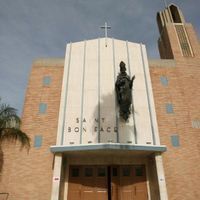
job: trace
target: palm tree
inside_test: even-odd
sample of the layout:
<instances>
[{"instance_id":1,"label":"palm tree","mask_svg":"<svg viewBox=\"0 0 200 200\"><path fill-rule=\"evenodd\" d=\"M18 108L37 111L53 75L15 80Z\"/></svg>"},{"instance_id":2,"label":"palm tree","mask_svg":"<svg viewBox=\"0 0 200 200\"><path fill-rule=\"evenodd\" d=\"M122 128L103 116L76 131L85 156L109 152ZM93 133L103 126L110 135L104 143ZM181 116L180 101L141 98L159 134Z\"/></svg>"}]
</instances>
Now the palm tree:
<instances>
[{"instance_id":1,"label":"palm tree","mask_svg":"<svg viewBox=\"0 0 200 200\"><path fill-rule=\"evenodd\" d=\"M28 151L30 147L30 139L27 135L27 134L23 132L20 128L21 121L19 117L18 117L16 113L18 111L14 108L13 108L6 104L1 103L1 97L0 99L0 172L2 171L3 167L3 157L4 157L2 149L2 143L5 141L14 142L19 141L21 144L21 148L26 148Z\"/></svg>"},{"instance_id":2,"label":"palm tree","mask_svg":"<svg viewBox=\"0 0 200 200\"><path fill-rule=\"evenodd\" d=\"M21 122L20 118L18 117L16 113L18 111L14 108L13 108L6 104L1 103L1 98L0 101L0 147L2 143L2 142L7 140L8 141L14 142L19 141L21 144L22 149L24 147L28 149L30 148L30 139L27 135L27 134L20 130L20 126Z\"/></svg>"}]
</instances>

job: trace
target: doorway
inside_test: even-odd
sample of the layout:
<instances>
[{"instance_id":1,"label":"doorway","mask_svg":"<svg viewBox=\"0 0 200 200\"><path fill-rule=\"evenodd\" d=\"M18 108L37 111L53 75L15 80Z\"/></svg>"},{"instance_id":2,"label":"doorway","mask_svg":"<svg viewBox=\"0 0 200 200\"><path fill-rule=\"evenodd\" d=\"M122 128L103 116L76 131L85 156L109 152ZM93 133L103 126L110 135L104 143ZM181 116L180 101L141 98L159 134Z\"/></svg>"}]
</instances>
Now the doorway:
<instances>
[{"instance_id":1,"label":"doorway","mask_svg":"<svg viewBox=\"0 0 200 200\"><path fill-rule=\"evenodd\" d=\"M82 165L80 166L70 166L69 178L68 195L68 200L147 200L148 198L147 194L146 175L145 165L111 165L107 166L101 165Z\"/></svg>"}]
</instances>

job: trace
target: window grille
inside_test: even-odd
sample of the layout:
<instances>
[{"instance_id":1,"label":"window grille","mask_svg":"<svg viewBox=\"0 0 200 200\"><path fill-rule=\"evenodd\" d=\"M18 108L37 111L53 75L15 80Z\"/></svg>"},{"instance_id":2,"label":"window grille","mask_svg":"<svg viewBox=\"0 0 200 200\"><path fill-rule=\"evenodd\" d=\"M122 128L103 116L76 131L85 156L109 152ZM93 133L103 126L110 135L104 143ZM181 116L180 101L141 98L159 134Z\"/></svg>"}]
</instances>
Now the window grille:
<instances>
[{"instance_id":1,"label":"window grille","mask_svg":"<svg viewBox=\"0 0 200 200\"><path fill-rule=\"evenodd\" d=\"M193 120L192 123L192 128L196 128L199 129L200 127L200 120Z\"/></svg>"},{"instance_id":2,"label":"window grille","mask_svg":"<svg viewBox=\"0 0 200 200\"><path fill-rule=\"evenodd\" d=\"M176 24L175 26L179 42L181 47L182 53L184 57L192 57L193 55L191 47L189 41L186 31L183 25L181 24Z\"/></svg>"}]
</instances>

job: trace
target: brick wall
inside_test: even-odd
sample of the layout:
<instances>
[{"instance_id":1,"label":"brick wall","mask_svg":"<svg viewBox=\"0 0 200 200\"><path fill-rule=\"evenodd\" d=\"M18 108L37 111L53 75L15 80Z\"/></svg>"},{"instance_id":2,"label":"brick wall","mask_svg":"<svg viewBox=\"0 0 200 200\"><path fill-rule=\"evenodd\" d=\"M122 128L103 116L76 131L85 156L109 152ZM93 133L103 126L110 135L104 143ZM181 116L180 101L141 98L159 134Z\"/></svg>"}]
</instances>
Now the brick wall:
<instances>
[{"instance_id":1,"label":"brick wall","mask_svg":"<svg viewBox=\"0 0 200 200\"><path fill-rule=\"evenodd\" d=\"M19 145L5 144L3 145L4 155L4 161L3 172L0 181L0 192L5 192L9 193L9 200L46 200L50 199L53 167L53 155L50 151L49 147L56 144L57 127L60 99L62 81L64 60L62 59L48 59L44 60L38 60L34 62L26 94L23 114L22 123L23 121L22 128L31 138L31 148L28 154L25 150L19 152ZM36 135L42 135L42 144L39 148L34 147L34 139ZM40 114L39 111L39 105L41 102L46 103L47 107L46 113ZM43 76L47 76L51 77L51 83L47 86L43 86Z\"/></svg>"},{"instance_id":2,"label":"brick wall","mask_svg":"<svg viewBox=\"0 0 200 200\"><path fill-rule=\"evenodd\" d=\"M176 67L172 67L168 66L162 67L155 63L151 65L150 70L154 97L158 122L161 144L166 145L168 150L163 155L165 173L169 198L171 200L195 200L200 199L199 183L200 165L200 129L192 128L192 119L200 119L200 77L200 64L197 59L192 59L192 63L188 64L183 60L179 60ZM180 145L179 147L174 147L171 142L171 135L179 135ZM167 113L165 107L166 103L172 103L174 109L174 113ZM160 76L166 76L168 79L168 86L163 86L160 81Z\"/></svg>"}]
</instances>

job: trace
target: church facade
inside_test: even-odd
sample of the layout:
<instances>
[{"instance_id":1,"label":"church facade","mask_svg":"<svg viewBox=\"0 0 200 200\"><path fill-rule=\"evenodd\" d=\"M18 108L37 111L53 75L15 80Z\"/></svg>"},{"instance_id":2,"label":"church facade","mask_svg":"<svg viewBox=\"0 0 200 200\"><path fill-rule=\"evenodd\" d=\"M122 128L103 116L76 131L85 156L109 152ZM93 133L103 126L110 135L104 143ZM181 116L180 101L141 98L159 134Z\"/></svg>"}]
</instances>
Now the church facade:
<instances>
[{"instance_id":1,"label":"church facade","mask_svg":"<svg viewBox=\"0 0 200 200\"><path fill-rule=\"evenodd\" d=\"M160 34L158 45L161 59L154 60L148 59L145 45L111 38L101 38L66 44L65 59L39 59L34 62L27 89L22 120L23 129L32 138L32 146L29 153L5 144L4 167L0 175L0 199L19 200L35 199L40 200L91 200L95 199L116 200L193 200L200 199L199 185L200 163L200 103L200 50L199 41L193 27L190 23L186 23L182 13L176 5L170 5L162 11L157 13L157 21ZM127 120L122 117L116 92L116 81L120 71L119 65L122 60L125 64L126 72L130 78L135 76L133 81L130 112Z\"/></svg>"}]
</instances>

